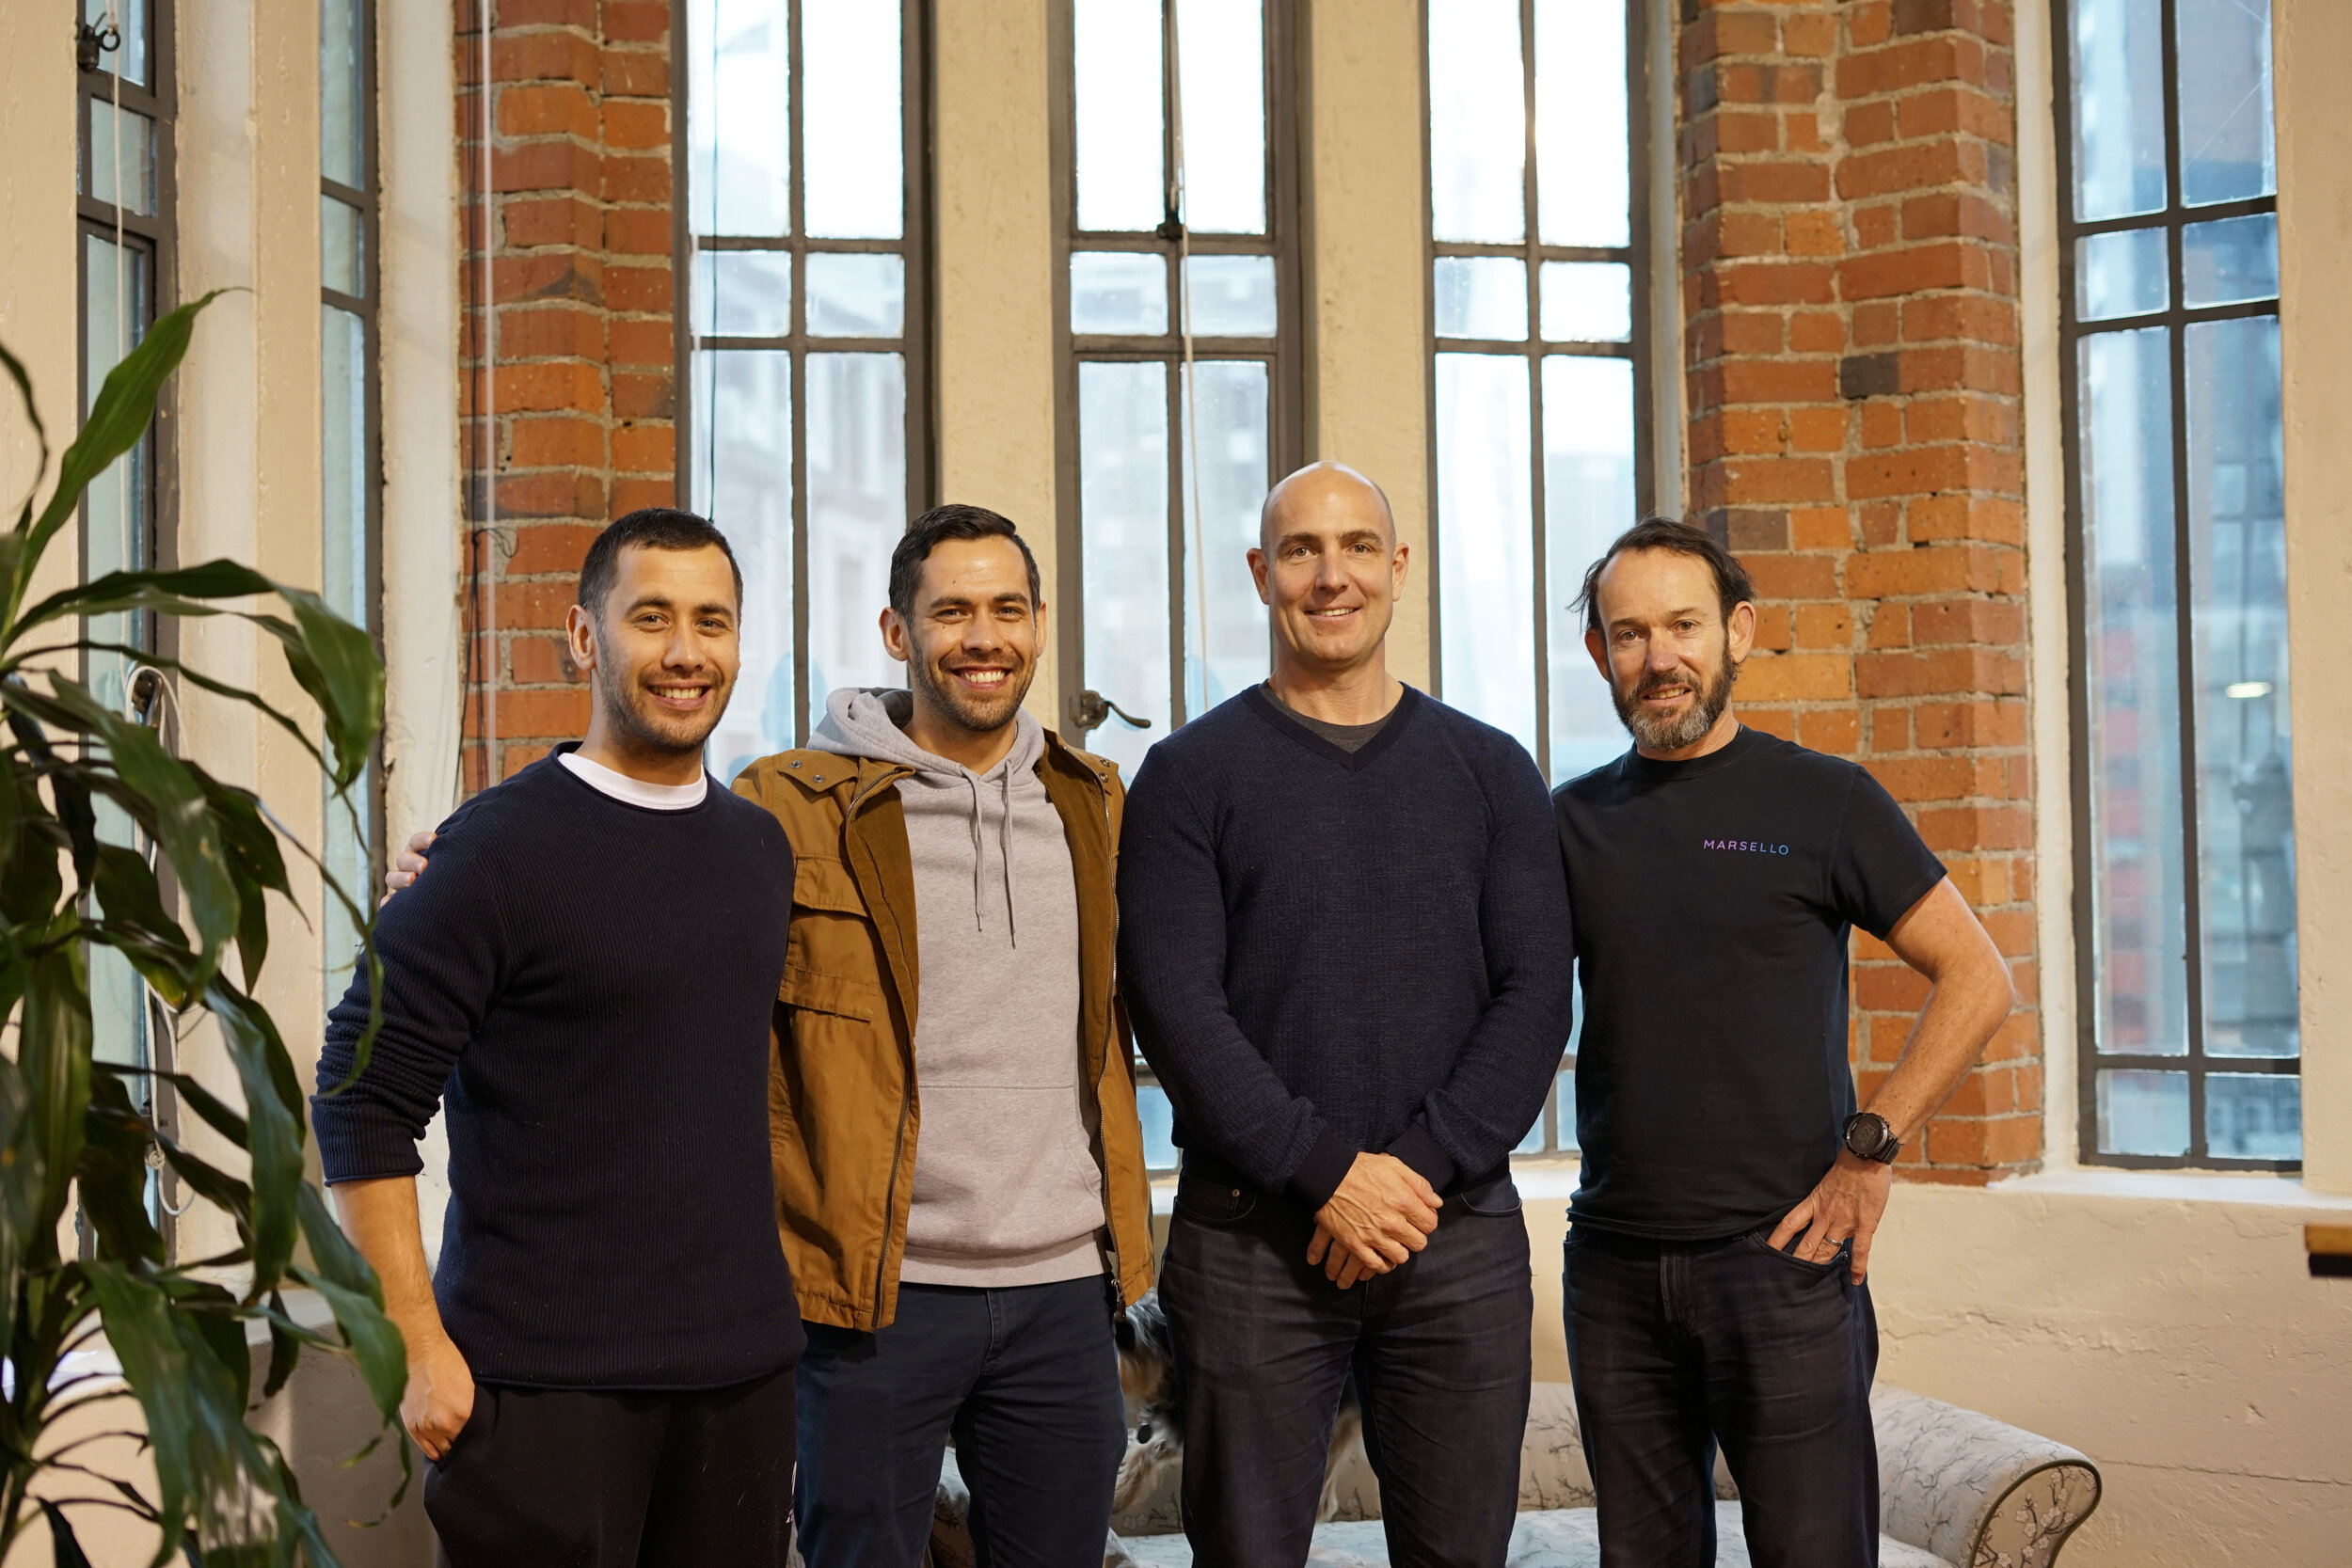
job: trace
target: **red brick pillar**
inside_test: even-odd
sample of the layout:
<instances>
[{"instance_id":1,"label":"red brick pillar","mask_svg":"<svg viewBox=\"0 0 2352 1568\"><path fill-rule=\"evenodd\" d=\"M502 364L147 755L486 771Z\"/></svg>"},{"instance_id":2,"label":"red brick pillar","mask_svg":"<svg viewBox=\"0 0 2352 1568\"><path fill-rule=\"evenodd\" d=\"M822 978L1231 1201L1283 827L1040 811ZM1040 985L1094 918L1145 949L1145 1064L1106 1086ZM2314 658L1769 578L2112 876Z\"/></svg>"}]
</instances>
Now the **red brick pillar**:
<instances>
[{"instance_id":1,"label":"red brick pillar","mask_svg":"<svg viewBox=\"0 0 2352 1568\"><path fill-rule=\"evenodd\" d=\"M459 586L471 645L466 680L465 775L469 790L504 777L585 728L586 687L564 655L561 633L584 548L607 521L636 507L672 503L675 494L675 363L669 16L666 0L486 0L492 7L490 245L494 366L484 375L481 0L456 0L466 254L461 262L463 448L471 578Z\"/></svg>"},{"instance_id":2,"label":"red brick pillar","mask_svg":"<svg viewBox=\"0 0 2352 1568\"><path fill-rule=\"evenodd\" d=\"M1904 1163L1916 1178L1979 1182L2039 1161L2042 1100L2032 921L2013 76L2009 0L1684 0L1679 37L1681 199L1692 490L1702 520L1742 557L1769 608L1740 696L1750 723L1861 762L1902 802L2010 958L2024 1005ZM1880 942L1857 935L1851 1052L1866 1097L1899 1056L1926 986Z\"/></svg>"}]
</instances>

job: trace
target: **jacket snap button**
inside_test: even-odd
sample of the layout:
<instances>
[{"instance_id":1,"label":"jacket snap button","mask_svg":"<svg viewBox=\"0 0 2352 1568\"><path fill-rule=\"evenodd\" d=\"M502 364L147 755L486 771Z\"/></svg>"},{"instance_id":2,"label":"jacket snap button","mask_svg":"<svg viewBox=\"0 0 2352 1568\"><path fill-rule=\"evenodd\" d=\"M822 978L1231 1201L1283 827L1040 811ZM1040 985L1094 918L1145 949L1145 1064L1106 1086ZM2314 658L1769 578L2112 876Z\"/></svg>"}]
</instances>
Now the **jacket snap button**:
<instances>
[{"instance_id":1,"label":"jacket snap button","mask_svg":"<svg viewBox=\"0 0 2352 1568\"><path fill-rule=\"evenodd\" d=\"M801 762L797 758L788 762L787 766L792 768L798 769L801 766Z\"/></svg>"}]
</instances>

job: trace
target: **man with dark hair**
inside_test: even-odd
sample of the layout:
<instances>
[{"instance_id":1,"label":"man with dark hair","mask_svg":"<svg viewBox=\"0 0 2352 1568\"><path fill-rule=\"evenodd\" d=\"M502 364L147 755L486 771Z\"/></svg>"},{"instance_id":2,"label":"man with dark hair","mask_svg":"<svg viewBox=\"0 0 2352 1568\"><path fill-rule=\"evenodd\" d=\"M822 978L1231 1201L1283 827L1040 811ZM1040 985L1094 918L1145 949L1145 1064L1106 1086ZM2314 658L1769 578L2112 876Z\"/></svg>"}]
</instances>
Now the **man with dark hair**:
<instances>
[{"instance_id":1,"label":"man with dark hair","mask_svg":"<svg viewBox=\"0 0 2352 1568\"><path fill-rule=\"evenodd\" d=\"M977 506L946 505L913 520L894 552L880 634L908 672L908 690L834 690L809 747L753 763L735 786L776 814L799 854L793 951L777 1013L776 1187L810 1345L802 1365L801 1545L812 1568L914 1568L923 1561L945 1447L952 1434L983 1561L1088 1568L1101 1562L1124 1428L1111 1318L1151 1285L1150 1205L1125 1030L1113 1006L1114 859L1123 796L1113 766L1065 746L1021 707L1047 642L1038 567L1010 520Z\"/></svg>"},{"instance_id":2,"label":"man with dark hair","mask_svg":"<svg viewBox=\"0 0 2352 1568\"><path fill-rule=\"evenodd\" d=\"M951 1435L972 1499L970 1526L989 1561L1088 1568L1101 1561L1124 1427L1111 1318L1151 1286L1150 1201L1125 1027L1113 1004L1114 856L1124 794L1112 765L1065 746L1021 707L1046 648L1039 570L1010 520L977 506L946 505L913 520L895 550L880 630L888 652L908 664L909 689L835 690L810 746L752 763L734 789L768 809L790 843L791 940L774 998L769 1104L775 1209L808 1342L800 1369L800 1547L811 1568L914 1568L924 1560L945 1449ZM415 881L431 837L419 834L386 879L394 890Z\"/></svg>"},{"instance_id":3,"label":"man with dark hair","mask_svg":"<svg viewBox=\"0 0 2352 1568\"><path fill-rule=\"evenodd\" d=\"M785 971L793 854L772 816L710 784L699 758L737 678L739 587L726 542L703 519L666 511L622 517L593 548L566 625L571 658L593 677L588 734L463 804L438 830L434 876L386 908L377 930L385 974L382 1032L354 1076L371 1001L363 974L331 1013L312 1105L322 1161L346 1228L375 1268L410 1359L403 1423L431 1461L425 1505L453 1568L562 1562L586 1568L693 1568L715 1561L781 1568L788 1557L798 1323L791 1275L776 1237L764 1100L770 1012ZM427 1272L417 1207L418 1139L445 1107L452 1188L437 1273Z\"/></svg>"},{"instance_id":4,"label":"man with dark hair","mask_svg":"<svg viewBox=\"0 0 2352 1568\"><path fill-rule=\"evenodd\" d=\"M1740 1487L1748 1552L1759 1568L1866 1568L1878 1560L1878 1469L1867 1401L1878 1345L1866 1275L1872 1237L1890 1196L1893 1159L1965 1074L2013 1004L2003 957L1897 803L1863 768L1740 725L1731 691L1756 639L1755 594L1739 563L1706 531L1654 518L1623 534L1585 576L1586 644L1635 743L1629 754L1555 792L1585 1010L1575 1077L1581 1172L1565 1248L1565 1334L1606 1568L1704 1568L1717 1560L1711 1476L1718 1443ZM1927 999L1899 1062L1859 1112L1848 1060L1848 939L1856 926L1881 939L1928 981Z\"/></svg>"},{"instance_id":5,"label":"man with dark hair","mask_svg":"<svg viewBox=\"0 0 2352 1568\"><path fill-rule=\"evenodd\" d=\"M1268 496L1249 563L1273 621L1273 675L1153 746L1138 775L1120 853L1121 982L1144 1050L1173 1101L1184 1158L1161 1287L1185 1386L1184 1526L1201 1568L1295 1568L1306 1559L1343 1383L1353 1369L1392 1557L1400 1562L1500 1568L1512 1532L1531 1370L1530 1251L1507 1158L1540 1111L1570 1031L1568 911L1541 774L1513 738L1405 686L1388 672L1384 644L1409 559L1378 488L1343 465L1320 462L1288 477Z\"/></svg>"}]
</instances>

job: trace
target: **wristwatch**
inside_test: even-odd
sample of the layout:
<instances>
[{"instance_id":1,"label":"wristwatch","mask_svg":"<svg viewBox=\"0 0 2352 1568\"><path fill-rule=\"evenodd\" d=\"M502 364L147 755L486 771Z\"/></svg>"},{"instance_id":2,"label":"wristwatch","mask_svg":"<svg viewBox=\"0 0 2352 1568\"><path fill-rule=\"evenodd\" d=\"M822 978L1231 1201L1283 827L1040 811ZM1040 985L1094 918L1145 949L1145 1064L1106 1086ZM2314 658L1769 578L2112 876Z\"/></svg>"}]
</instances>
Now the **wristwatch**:
<instances>
[{"instance_id":1,"label":"wristwatch","mask_svg":"<svg viewBox=\"0 0 2352 1568\"><path fill-rule=\"evenodd\" d=\"M1883 1117L1871 1111L1860 1111L1844 1123L1843 1140L1846 1148L1859 1158L1890 1164L1896 1160L1901 1146L1889 1122Z\"/></svg>"}]
</instances>

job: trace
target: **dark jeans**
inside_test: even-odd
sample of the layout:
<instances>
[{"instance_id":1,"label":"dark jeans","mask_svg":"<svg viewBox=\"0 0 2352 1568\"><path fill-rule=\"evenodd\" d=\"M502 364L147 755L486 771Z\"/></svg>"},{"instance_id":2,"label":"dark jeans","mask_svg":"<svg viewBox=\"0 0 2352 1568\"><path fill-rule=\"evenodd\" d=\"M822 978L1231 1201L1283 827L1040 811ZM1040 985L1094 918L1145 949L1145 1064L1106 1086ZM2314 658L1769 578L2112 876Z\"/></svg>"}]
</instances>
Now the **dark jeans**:
<instances>
[{"instance_id":1,"label":"dark jeans","mask_svg":"<svg viewBox=\"0 0 2352 1568\"><path fill-rule=\"evenodd\" d=\"M1367 1455L1379 1481L1391 1560L1401 1568L1501 1568L1516 1513L1521 1442L1530 1395L1532 1293L1529 1248L1516 1191L1505 1178L1448 1201L1427 1248L1400 1268L1341 1291L1305 1259L1314 1222L1298 1205L1190 1176L1180 1184L1159 1288L1173 1333L1186 1398L1182 1506L1197 1568L1298 1568L1308 1554L1343 1383L1352 1369L1362 1404Z\"/></svg>"},{"instance_id":2,"label":"dark jeans","mask_svg":"<svg viewBox=\"0 0 2352 1568\"><path fill-rule=\"evenodd\" d=\"M924 1561L945 1449L951 1433L971 1499L970 1527L982 1568L1099 1568L1109 1523L1111 1491L1124 1446L1124 1417L1105 1281L1101 1275L1048 1285L985 1290L907 1284L899 1289L895 1321L875 1335L807 1323L808 1346L800 1364L802 1455L798 1484L803 1553L809 1568L915 1568Z\"/></svg>"},{"instance_id":3,"label":"dark jeans","mask_svg":"<svg viewBox=\"0 0 2352 1568\"><path fill-rule=\"evenodd\" d=\"M785 1568L789 1554L795 1431L793 1370L788 1367L759 1380L709 1391L613 1393L477 1385L473 1411L454 1443L424 1479L424 1505L452 1568L698 1568L720 1561L747 1568Z\"/></svg>"},{"instance_id":4,"label":"dark jeans","mask_svg":"<svg viewBox=\"0 0 2352 1568\"><path fill-rule=\"evenodd\" d=\"M1603 1568L1710 1568L1716 1560L1712 1473L1718 1442L1740 1490L1747 1545L1755 1568L1869 1568L1877 1562L1880 1486L1868 1397L1877 1359L1877 1330L1867 1288L1851 1283L1848 1252L1821 1266L1771 1249L1767 1231L1693 1243L1647 1242L1575 1225L1566 1239L1565 1282L1566 1345L1584 1447L1596 1487Z\"/></svg>"}]
</instances>

